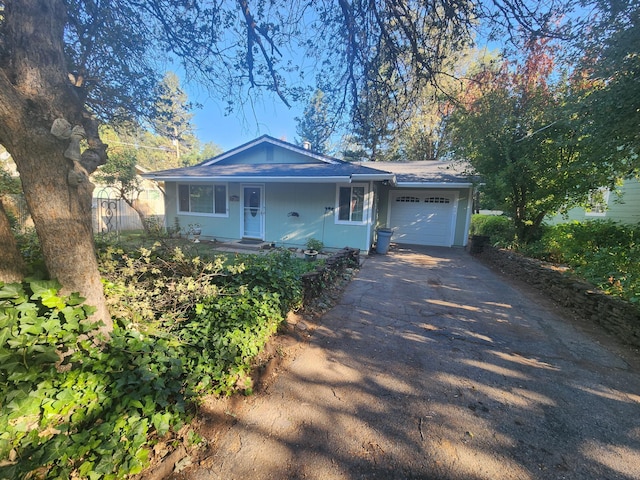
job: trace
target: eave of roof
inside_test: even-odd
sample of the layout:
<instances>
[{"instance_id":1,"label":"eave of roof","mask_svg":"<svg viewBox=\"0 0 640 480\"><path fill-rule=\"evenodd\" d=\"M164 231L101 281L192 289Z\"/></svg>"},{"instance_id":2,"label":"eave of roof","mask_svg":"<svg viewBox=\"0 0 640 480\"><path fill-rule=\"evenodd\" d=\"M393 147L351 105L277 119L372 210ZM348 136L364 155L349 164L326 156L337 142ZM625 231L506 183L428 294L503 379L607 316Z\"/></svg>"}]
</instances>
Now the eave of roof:
<instances>
[{"instance_id":1,"label":"eave of roof","mask_svg":"<svg viewBox=\"0 0 640 480\"><path fill-rule=\"evenodd\" d=\"M337 164L320 163L304 164L274 164L204 165L167 170L143 175L147 178L162 181L186 181L193 182L216 181L239 181L243 182L252 181L275 182L324 182L328 183L366 181L394 181L394 174L367 167L342 162Z\"/></svg>"},{"instance_id":2,"label":"eave of roof","mask_svg":"<svg viewBox=\"0 0 640 480\"><path fill-rule=\"evenodd\" d=\"M472 188L475 184L471 182L431 182L427 181L421 182L408 182L396 181L396 186L402 188L434 188L443 189L466 188Z\"/></svg>"}]
</instances>

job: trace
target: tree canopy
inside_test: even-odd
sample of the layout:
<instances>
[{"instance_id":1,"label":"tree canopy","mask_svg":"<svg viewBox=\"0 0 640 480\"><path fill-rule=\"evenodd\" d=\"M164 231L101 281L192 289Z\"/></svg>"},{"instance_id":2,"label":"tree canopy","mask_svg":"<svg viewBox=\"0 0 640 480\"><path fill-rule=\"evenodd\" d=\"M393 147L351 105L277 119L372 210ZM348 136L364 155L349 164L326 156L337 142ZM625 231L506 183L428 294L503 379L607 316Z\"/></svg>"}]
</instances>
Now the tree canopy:
<instances>
[{"instance_id":1,"label":"tree canopy","mask_svg":"<svg viewBox=\"0 0 640 480\"><path fill-rule=\"evenodd\" d=\"M513 218L519 241L526 243L534 237L545 216L585 201L590 191L609 181L611 174L581 141L579 126L572 121L571 88L567 83L567 79L557 75L554 65L554 53L545 40L529 43L526 58L518 63L504 61L494 69L488 69L478 74L465 92L464 103L456 109L450 120L452 148L458 157L469 164L472 171L482 176L485 195Z\"/></svg>"},{"instance_id":2,"label":"tree canopy","mask_svg":"<svg viewBox=\"0 0 640 480\"><path fill-rule=\"evenodd\" d=\"M581 40L580 47L581 59L578 66L583 81L588 88L583 89L580 100L577 104L576 115L594 155L599 157L603 164L614 165L621 176L640 171L640 60L640 2L636 0L598 0L599 19Z\"/></svg>"},{"instance_id":3,"label":"tree canopy","mask_svg":"<svg viewBox=\"0 0 640 480\"><path fill-rule=\"evenodd\" d=\"M296 142L300 145L304 145L305 142L309 142L312 151L323 154L328 152L329 146L329 141L334 129L334 120L329 111L329 105L323 91L318 89L313 94L308 104L305 108L302 117L296 117L297 126L296 131L299 137Z\"/></svg>"}]
</instances>

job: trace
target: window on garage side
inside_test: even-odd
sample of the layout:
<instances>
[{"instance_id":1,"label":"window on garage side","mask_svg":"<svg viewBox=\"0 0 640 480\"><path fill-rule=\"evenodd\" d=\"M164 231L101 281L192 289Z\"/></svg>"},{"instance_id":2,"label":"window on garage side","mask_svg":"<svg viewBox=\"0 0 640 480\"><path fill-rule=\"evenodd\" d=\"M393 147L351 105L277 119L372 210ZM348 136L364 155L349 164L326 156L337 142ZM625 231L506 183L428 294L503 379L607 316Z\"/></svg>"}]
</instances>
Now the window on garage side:
<instances>
[{"instance_id":1,"label":"window on garage side","mask_svg":"<svg viewBox=\"0 0 640 480\"><path fill-rule=\"evenodd\" d=\"M351 185L349 186L339 186L338 189L337 221L341 223L364 223L364 208L366 192L366 186L361 186Z\"/></svg>"},{"instance_id":2,"label":"window on garage side","mask_svg":"<svg viewBox=\"0 0 640 480\"><path fill-rule=\"evenodd\" d=\"M180 184L178 187L178 194L179 212L184 213L193 213L214 215L221 216L227 214L227 189L225 184L211 185Z\"/></svg>"},{"instance_id":3,"label":"window on garage side","mask_svg":"<svg viewBox=\"0 0 640 480\"><path fill-rule=\"evenodd\" d=\"M446 197L440 197L435 196L431 197L426 197L425 199L425 203L433 203L446 204L450 203L450 199Z\"/></svg>"}]
</instances>

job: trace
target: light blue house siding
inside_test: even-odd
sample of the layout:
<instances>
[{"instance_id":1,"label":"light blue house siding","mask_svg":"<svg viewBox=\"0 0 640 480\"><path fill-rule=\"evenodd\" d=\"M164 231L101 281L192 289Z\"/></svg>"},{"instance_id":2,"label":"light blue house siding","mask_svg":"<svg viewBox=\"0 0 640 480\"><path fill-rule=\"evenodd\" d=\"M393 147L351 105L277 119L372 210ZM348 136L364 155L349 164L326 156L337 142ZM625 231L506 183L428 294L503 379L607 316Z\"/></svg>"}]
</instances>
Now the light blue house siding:
<instances>
[{"instance_id":1,"label":"light blue house siding","mask_svg":"<svg viewBox=\"0 0 640 480\"><path fill-rule=\"evenodd\" d=\"M185 232L198 225L203 239L214 239L225 242L253 240L288 247L303 248L311 238L321 241L327 249L353 247L367 253L376 242L376 227L393 227L396 243L445 246L465 246L468 232L473 185L464 177L455 173L451 165L443 162L429 162L351 163L316 153L275 138L263 136L195 166L148 173L147 177L165 183L166 224L169 228L177 225Z\"/></svg>"},{"instance_id":2,"label":"light blue house siding","mask_svg":"<svg viewBox=\"0 0 640 480\"><path fill-rule=\"evenodd\" d=\"M556 215L548 218L545 223L552 224L564 223L570 221L609 220L622 223L634 225L640 223L640 183L637 179L633 178L631 179L626 179L617 192L609 192L605 195L606 205L606 209L601 205L595 205L593 209L575 208L568 211L566 215Z\"/></svg>"},{"instance_id":3,"label":"light blue house siding","mask_svg":"<svg viewBox=\"0 0 640 480\"><path fill-rule=\"evenodd\" d=\"M236 240L245 237L242 210L242 188L252 186L261 187L263 194L263 210L255 214L262 217L263 224L262 239L268 243L274 243L278 246L303 248L309 238L314 238L323 242L327 248L341 248L346 246L368 250L371 230L372 202L372 182L353 184L366 186L365 212L362 223L345 224L336 219L337 187L335 183L316 183L258 182L226 182L228 195L227 214L215 216L204 214L178 212L178 185L182 182L166 182L166 210L167 226L172 227L177 217L179 225L184 231L188 231L189 225L199 224L203 233L202 238L223 241ZM203 184L214 185L204 181ZM195 181L188 181L193 185Z\"/></svg>"}]
</instances>

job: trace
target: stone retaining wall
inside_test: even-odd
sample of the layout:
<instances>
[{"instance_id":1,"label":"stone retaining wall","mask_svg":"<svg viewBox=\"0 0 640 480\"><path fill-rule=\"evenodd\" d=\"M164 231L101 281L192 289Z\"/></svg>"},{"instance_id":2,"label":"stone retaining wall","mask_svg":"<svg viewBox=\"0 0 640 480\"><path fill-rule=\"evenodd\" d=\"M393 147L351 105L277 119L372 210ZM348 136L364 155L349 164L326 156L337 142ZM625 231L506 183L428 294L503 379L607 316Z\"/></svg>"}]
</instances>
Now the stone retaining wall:
<instances>
[{"instance_id":1,"label":"stone retaining wall","mask_svg":"<svg viewBox=\"0 0 640 480\"><path fill-rule=\"evenodd\" d=\"M545 294L557 304L570 310L578 319L595 322L627 344L640 348L640 308L619 298L607 295L589 283L568 274L566 270L555 265L522 256L509 250L497 249L485 244L480 248L471 249L472 253L484 262L496 268L506 274L526 282Z\"/></svg>"},{"instance_id":2,"label":"stone retaining wall","mask_svg":"<svg viewBox=\"0 0 640 480\"><path fill-rule=\"evenodd\" d=\"M332 284L334 279L343 274L346 268L358 268L360 263L360 250L346 247L327 258L324 264L318 266L314 271L306 273L302 276L303 296L305 304L320 296L323 290Z\"/></svg>"}]
</instances>

